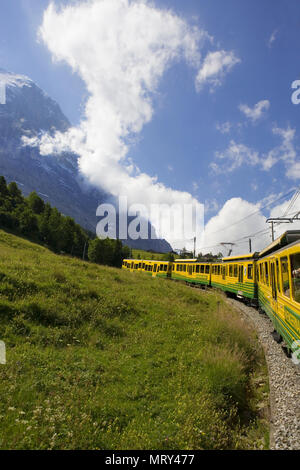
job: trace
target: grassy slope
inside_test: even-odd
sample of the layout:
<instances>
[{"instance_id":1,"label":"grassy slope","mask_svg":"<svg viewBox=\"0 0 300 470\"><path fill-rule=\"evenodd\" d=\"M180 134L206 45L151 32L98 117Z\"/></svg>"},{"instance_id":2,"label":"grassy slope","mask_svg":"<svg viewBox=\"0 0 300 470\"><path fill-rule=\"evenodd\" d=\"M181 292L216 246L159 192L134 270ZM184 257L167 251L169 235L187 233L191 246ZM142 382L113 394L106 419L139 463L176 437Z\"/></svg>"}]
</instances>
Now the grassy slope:
<instances>
[{"instance_id":1,"label":"grassy slope","mask_svg":"<svg viewBox=\"0 0 300 470\"><path fill-rule=\"evenodd\" d=\"M132 249L132 255L134 259L153 260L162 260L164 256L164 255L160 253L153 253L142 250L134 249ZM140 258L137 257L140 256Z\"/></svg>"},{"instance_id":2,"label":"grassy slope","mask_svg":"<svg viewBox=\"0 0 300 470\"><path fill-rule=\"evenodd\" d=\"M0 365L0 448L71 449L137 449L260 448L267 445L267 424L258 409L267 393L265 364L262 353L253 334L216 293L202 293L175 282L151 279L139 273L130 273L55 255L41 247L0 231L0 337L7 345L7 365Z\"/></svg>"}]
</instances>

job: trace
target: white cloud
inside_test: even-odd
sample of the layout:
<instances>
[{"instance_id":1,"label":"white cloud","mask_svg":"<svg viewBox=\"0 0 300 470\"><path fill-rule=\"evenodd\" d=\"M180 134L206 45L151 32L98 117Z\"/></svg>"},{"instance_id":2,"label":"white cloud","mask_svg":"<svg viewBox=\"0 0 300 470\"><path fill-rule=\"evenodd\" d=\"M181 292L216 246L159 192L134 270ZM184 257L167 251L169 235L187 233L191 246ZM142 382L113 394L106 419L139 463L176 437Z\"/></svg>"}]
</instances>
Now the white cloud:
<instances>
[{"instance_id":1,"label":"white cloud","mask_svg":"<svg viewBox=\"0 0 300 470\"><path fill-rule=\"evenodd\" d=\"M266 223L266 219L262 213L260 213L258 204L253 204L240 198L232 198L225 203L216 216L210 219L205 228L205 234L202 243L202 252L208 252L217 253L221 251L226 256L228 248L224 248L221 244L222 242L229 243L237 243L233 248L233 253L238 254L247 253L249 250L249 243L248 236L262 230L267 229ZM266 236L263 240L258 239L257 243L253 244L253 250L260 250L268 241ZM255 212L258 212L255 216L248 217ZM243 240L239 240L245 237L247 237ZM245 219L240 223L239 221Z\"/></svg>"},{"instance_id":2,"label":"white cloud","mask_svg":"<svg viewBox=\"0 0 300 470\"><path fill-rule=\"evenodd\" d=\"M272 149L266 154L265 154L261 160L262 168L267 171L271 169L278 161L283 161L287 169L286 176L290 178L292 169L297 165L296 161L297 157L297 153L294 146L295 130L290 128L283 129L275 126L272 130L273 134L278 136L282 139L282 143ZM293 173L293 177L295 180L297 176L297 172Z\"/></svg>"},{"instance_id":3,"label":"white cloud","mask_svg":"<svg viewBox=\"0 0 300 470\"><path fill-rule=\"evenodd\" d=\"M222 152L216 152L216 156L219 160L223 160L226 162L222 165L215 162L211 163L210 167L217 174L232 172L240 167L244 164L247 164L252 166L257 165L259 161L259 157L258 153L254 151L245 145L236 143L234 140L231 140L229 145L227 149Z\"/></svg>"},{"instance_id":4,"label":"white cloud","mask_svg":"<svg viewBox=\"0 0 300 470\"><path fill-rule=\"evenodd\" d=\"M268 47L271 48L273 44L277 37L278 33L278 29L275 29L270 36L269 40L268 41Z\"/></svg>"},{"instance_id":5,"label":"white cloud","mask_svg":"<svg viewBox=\"0 0 300 470\"><path fill-rule=\"evenodd\" d=\"M284 215L291 202L291 199L283 203L278 204L263 213L260 208L279 198L279 195L273 195L262 202L254 204L240 198L233 198L227 201L215 217L211 218L205 227L204 237L199 247L200 251L205 253L210 252L216 254L221 251L224 256L228 254L228 248L224 248L221 244L223 242L231 242L236 244L233 248L233 254L245 254L249 252L249 237L252 241L252 251L260 251L271 243L271 232L269 224L266 221L268 217L279 217ZM288 230L300 229L300 221L292 224L275 224L275 237L279 236ZM289 216L300 210L300 196L288 211Z\"/></svg>"},{"instance_id":6,"label":"white cloud","mask_svg":"<svg viewBox=\"0 0 300 470\"><path fill-rule=\"evenodd\" d=\"M255 122L259 119L264 115L264 112L268 110L270 106L270 102L267 100L261 100L252 108L245 104L241 104L239 107L240 111L248 118L253 122Z\"/></svg>"},{"instance_id":7,"label":"white cloud","mask_svg":"<svg viewBox=\"0 0 300 470\"><path fill-rule=\"evenodd\" d=\"M199 92L205 84L210 84L210 90L213 91L217 86L221 85L222 81L227 73L233 68L233 66L239 63L240 59L236 57L233 51L228 52L224 50L220 50L222 51L217 51L208 53L197 75L196 80L196 87Z\"/></svg>"},{"instance_id":8,"label":"white cloud","mask_svg":"<svg viewBox=\"0 0 300 470\"><path fill-rule=\"evenodd\" d=\"M152 96L157 91L160 80L166 70L176 61L184 60L196 70L200 70L197 81L197 86L204 80L214 85L219 84L223 76L239 61L232 52L218 51L207 55L202 68L200 51L205 41L213 41L207 32L191 26L186 21L170 11L159 9L146 0L91 0L77 2L58 8L53 1L45 11L39 35L51 53L54 61L67 63L83 80L90 95L86 103L84 117L78 127L74 127L65 133L57 132L55 136L43 135L38 138L23 138L23 145L39 146L42 154L52 154L64 151L78 152L80 169L89 182L106 190L115 196L127 194L130 203L185 203L196 202L190 193L173 190L158 182L156 178L140 172L138 168L128 157L132 136L140 132L153 116Z\"/></svg>"},{"instance_id":9,"label":"white cloud","mask_svg":"<svg viewBox=\"0 0 300 470\"><path fill-rule=\"evenodd\" d=\"M231 140L228 147L222 152L218 151L215 155L218 160L211 163L210 167L215 174L220 174L234 171L243 165L258 166L265 171L269 171L273 166L279 162L283 162L286 169L286 177L296 180L300 178L300 166L298 161L298 157L294 142L296 134L296 130L289 127L285 129L277 127L273 127L272 132L281 138L281 143L265 153L261 154L245 145ZM219 163L220 159L224 161L224 164Z\"/></svg>"},{"instance_id":10,"label":"white cloud","mask_svg":"<svg viewBox=\"0 0 300 470\"><path fill-rule=\"evenodd\" d=\"M286 176L291 179L298 180L300 179L300 162L294 162L294 163L290 165L286 173Z\"/></svg>"},{"instance_id":11,"label":"white cloud","mask_svg":"<svg viewBox=\"0 0 300 470\"><path fill-rule=\"evenodd\" d=\"M231 123L227 121L228 122L220 123L222 124L218 123L216 125L216 129L223 134L225 134L229 133L232 127L232 125Z\"/></svg>"},{"instance_id":12,"label":"white cloud","mask_svg":"<svg viewBox=\"0 0 300 470\"><path fill-rule=\"evenodd\" d=\"M194 181L195 182L192 182L193 191L196 192L198 191L199 187L198 183Z\"/></svg>"}]
</instances>

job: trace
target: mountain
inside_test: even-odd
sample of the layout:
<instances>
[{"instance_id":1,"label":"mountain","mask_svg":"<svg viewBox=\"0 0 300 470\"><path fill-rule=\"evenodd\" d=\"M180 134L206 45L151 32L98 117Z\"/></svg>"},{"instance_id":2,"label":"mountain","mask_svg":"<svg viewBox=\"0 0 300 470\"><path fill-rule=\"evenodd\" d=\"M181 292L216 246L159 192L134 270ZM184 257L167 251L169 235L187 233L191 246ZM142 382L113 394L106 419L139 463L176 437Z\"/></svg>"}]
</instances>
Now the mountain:
<instances>
[{"instance_id":1,"label":"mountain","mask_svg":"<svg viewBox=\"0 0 300 470\"><path fill-rule=\"evenodd\" d=\"M71 216L83 227L95 233L98 220L96 216L96 210L99 204L112 199L110 195L99 189L86 184L78 169L78 156L72 153L63 153L59 155L41 156L37 147L22 146L22 137L34 138L44 132L52 135L57 131L65 132L71 125L56 102L52 99L28 77L7 72L0 68L0 85L3 92L5 88L5 104L0 104L0 173L9 181L16 181L25 195L35 190L42 198L58 208L63 214ZM173 248L164 240L128 240L124 242L132 247L161 252L169 252Z\"/></svg>"}]
</instances>

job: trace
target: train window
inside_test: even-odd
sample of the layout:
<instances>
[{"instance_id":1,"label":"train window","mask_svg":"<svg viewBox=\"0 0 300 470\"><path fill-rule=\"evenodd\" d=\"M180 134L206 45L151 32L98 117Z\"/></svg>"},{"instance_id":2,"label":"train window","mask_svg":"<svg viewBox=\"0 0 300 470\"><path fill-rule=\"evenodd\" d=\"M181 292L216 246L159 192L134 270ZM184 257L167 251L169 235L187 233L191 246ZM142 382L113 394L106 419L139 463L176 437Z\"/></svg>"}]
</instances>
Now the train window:
<instances>
[{"instance_id":1,"label":"train window","mask_svg":"<svg viewBox=\"0 0 300 470\"><path fill-rule=\"evenodd\" d=\"M186 272L186 265L183 265L183 271Z\"/></svg>"},{"instance_id":2,"label":"train window","mask_svg":"<svg viewBox=\"0 0 300 470\"><path fill-rule=\"evenodd\" d=\"M260 277L262 281L263 279L262 264L259 265Z\"/></svg>"},{"instance_id":3,"label":"train window","mask_svg":"<svg viewBox=\"0 0 300 470\"><path fill-rule=\"evenodd\" d=\"M196 268L196 273L199 273L200 267L200 265L197 265Z\"/></svg>"},{"instance_id":4,"label":"train window","mask_svg":"<svg viewBox=\"0 0 300 470\"><path fill-rule=\"evenodd\" d=\"M204 273L204 265L201 265L200 272L203 273Z\"/></svg>"},{"instance_id":5,"label":"train window","mask_svg":"<svg viewBox=\"0 0 300 470\"><path fill-rule=\"evenodd\" d=\"M248 271L247 275L248 279L253 279L253 266L254 265L250 264L248 266Z\"/></svg>"},{"instance_id":6,"label":"train window","mask_svg":"<svg viewBox=\"0 0 300 470\"><path fill-rule=\"evenodd\" d=\"M258 283L259 281L259 268L256 264L256 269L255 267L256 271L254 272L256 272L256 276Z\"/></svg>"},{"instance_id":7,"label":"train window","mask_svg":"<svg viewBox=\"0 0 300 470\"><path fill-rule=\"evenodd\" d=\"M265 262L265 280L267 285L269 285L269 275L268 262Z\"/></svg>"},{"instance_id":8,"label":"train window","mask_svg":"<svg viewBox=\"0 0 300 470\"><path fill-rule=\"evenodd\" d=\"M288 297L290 297L290 285L288 267L288 258L286 257L284 257L280 259L281 265L281 274L282 284L283 294Z\"/></svg>"},{"instance_id":9,"label":"train window","mask_svg":"<svg viewBox=\"0 0 300 470\"><path fill-rule=\"evenodd\" d=\"M164 265L164 271L167 271L167 265Z\"/></svg>"},{"instance_id":10,"label":"train window","mask_svg":"<svg viewBox=\"0 0 300 470\"><path fill-rule=\"evenodd\" d=\"M234 272L233 276L236 277L238 277L238 267L235 263L234 268Z\"/></svg>"},{"instance_id":11,"label":"train window","mask_svg":"<svg viewBox=\"0 0 300 470\"><path fill-rule=\"evenodd\" d=\"M231 264L229 267L229 277L232 277L233 275L233 267Z\"/></svg>"},{"instance_id":12,"label":"train window","mask_svg":"<svg viewBox=\"0 0 300 470\"><path fill-rule=\"evenodd\" d=\"M205 273L208 274L209 274L210 270L210 266L208 265L206 265L205 268Z\"/></svg>"},{"instance_id":13,"label":"train window","mask_svg":"<svg viewBox=\"0 0 300 470\"><path fill-rule=\"evenodd\" d=\"M292 279L292 292L293 298L296 302L300 303L300 253L298 253L294 255L291 255L290 259L291 263Z\"/></svg>"}]
</instances>

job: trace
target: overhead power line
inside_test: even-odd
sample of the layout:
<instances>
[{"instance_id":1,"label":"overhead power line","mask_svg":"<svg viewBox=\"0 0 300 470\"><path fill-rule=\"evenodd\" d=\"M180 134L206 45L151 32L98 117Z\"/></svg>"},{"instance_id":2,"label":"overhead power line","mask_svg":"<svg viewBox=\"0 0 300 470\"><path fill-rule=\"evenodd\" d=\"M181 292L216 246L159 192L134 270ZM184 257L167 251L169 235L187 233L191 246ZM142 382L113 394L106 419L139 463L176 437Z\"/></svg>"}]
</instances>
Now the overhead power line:
<instances>
[{"instance_id":1,"label":"overhead power line","mask_svg":"<svg viewBox=\"0 0 300 470\"><path fill-rule=\"evenodd\" d=\"M235 222L231 223L231 224L220 229L214 232L209 232L209 235L213 235L222 232L227 229L232 227L233 226L237 225L242 222L259 213L271 205L287 197L297 189L298 188L293 188L292 190L278 198L272 201L264 206L260 208L256 211Z\"/></svg>"}]
</instances>

